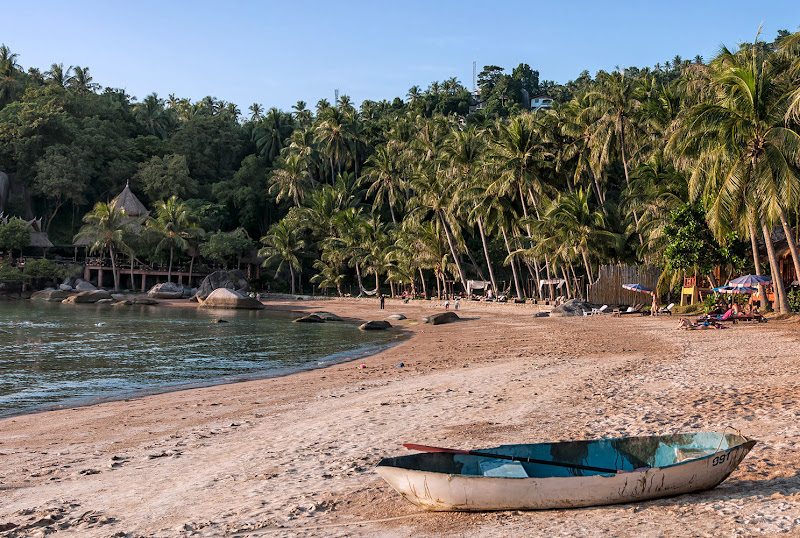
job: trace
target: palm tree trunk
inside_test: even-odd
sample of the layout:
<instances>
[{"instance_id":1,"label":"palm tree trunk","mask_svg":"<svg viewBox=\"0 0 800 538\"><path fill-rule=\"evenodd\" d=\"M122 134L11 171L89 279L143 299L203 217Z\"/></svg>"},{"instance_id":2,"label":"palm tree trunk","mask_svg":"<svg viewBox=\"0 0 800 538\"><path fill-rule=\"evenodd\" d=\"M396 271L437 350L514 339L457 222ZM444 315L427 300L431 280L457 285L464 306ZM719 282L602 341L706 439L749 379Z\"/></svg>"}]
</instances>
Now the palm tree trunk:
<instances>
[{"instance_id":1,"label":"palm tree trunk","mask_svg":"<svg viewBox=\"0 0 800 538\"><path fill-rule=\"evenodd\" d=\"M587 277L589 280L590 284L594 282L593 274L588 260L588 256L586 250L582 248L581 253L587 272Z\"/></svg>"},{"instance_id":2,"label":"palm tree trunk","mask_svg":"<svg viewBox=\"0 0 800 538\"><path fill-rule=\"evenodd\" d=\"M482 271L474 257L468 247L465 246L465 250L471 262L475 268L481 280L486 281L485 276Z\"/></svg>"},{"instance_id":3,"label":"palm tree trunk","mask_svg":"<svg viewBox=\"0 0 800 538\"><path fill-rule=\"evenodd\" d=\"M421 281L423 291L423 295L426 300L428 299L426 284L422 267L418 267L419 270Z\"/></svg>"},{"instance_id":4,"label":"palm tree trunk","mask_svg":"<svg viewBox=\"0 0 800 538\"><path fill-rule=\"evenodd\" d=\"M291 293L295 295L295 277L292 265L290 264L289 263L290 275L290 285Z\"/></svg>"},{"instance_id":5,"label":"palm tree trunk","mask_svg":"<svg viewBox=\"0 0 800 538\"><path fill-rule=\"evenodd\" d=\"M515 293L517 297L520 297L520 288L519 279L516 267L514 263L514 259L512 256L511 260L511 264L515 287ZM506 232L505 227L501 227L501 231L504 239L508 254L511 258L512 253ZM497 295L497 290L495 290L495 294Z\"/></svg>"},{"instance_id":6,"label":"palm tree trunk","mask_svg":"<svg viewBox=\"0 0 800 538\"><path fill-rule=\"evenodd\" d=\"M750 234L751 244L756 275L761 276L762 274L760 260L757 243L757 232L754 221L754 219L751 215L748 219L748 225ZM767 306L767 301L765 287L759 283L758 288L759 297L762 311L765 311Z\"/></svg>"},{"instance_id":7,"label":"palm tree trunk","mask_svg":"<svg viewBox=\"0 0 800 538\"><path fill-rule=\"evenodd\" d=\"M111 246L109 249L112 266L112 274L114 282L114 287L115 291L119 289L119 275L116 268L115 254L114 250ZM98 282L99 286L97 287L101 287L102 283Z\"/></svg>"},{"instance_id":8,"label":"palm tree trunk","mask_svg":"<svg viewBox=\"0 0 800 538\"><path fill-rule=\"evenodd\" d=\"M569 265L572 276L575 282L578 293L578 295L582 301L584 299L583 288L580 283L580 278L579 280L575 271L574 266L572 262L570 262Z\"/></svg>"},{"instance_id":9,"label":"palm tree trunk","mask_svg":"<svg viewBox=\"0 0 800 538\"><path fill-rule=\"evenodd\" d=\"M792 230L788 222L788 218L783 207L780 207L780 218L792 257L795 271L795 276L794 280L800 280L800 261L794 236L793 235Z\"/></svg>"},{"instance_id":10,"label":"palm tree trunk","mask_svg":"<svg viewBox=\"0 0 800 538\"><path fill-rule=\"evenodd\" d=\"M442 294L441 281L440 276L438 271L436 271L435 274L437 286L437 296L440 300L442 296Z\"/></svg>"},{"instance_id":11,"label":"palm tree trunk","mask_svg":"<svg viewBox=\"0 0 800 538\"><path fill-rule=\"evenodd\" d=\"M379 274L376 268L375 273L375 289L376 295L379 295Z\"/></svg>"},{"instance_id":12,"label":"palm tree trunk","mask_svg":"<svg viewBox=\"0 0 800 538\"><path fill-rule=\"evenodd\" d=\"M461 281L462 287L466 293L466 279L458 256L456 252L452 236L448 226L440 211L438 214L439 218L445 232L450 250L455 262Z\"/></svg>"},{"instance_id":13,"label":"palm tree trunk","mask_svg":"<svg viewBox=\"0 0 800 538\"><path fill-rule=\"evenodd\" d=\"M782 274L777 258L774 247L767 224L765 216L761 214L761 224L771 269L773 289L775 290L777 306L781 314L789 312L788 301L783 283Z\"/></svg>"},{"instance_id":14,"label":"palm tree trunk","mask_svg":"<svg viewBox=\"0 0 800 538\"><path fill-rule=\"evenodd\" d=\"M563 264L561 267L562 275L565 281L566 294L568 299L572 298L571 288L570 287L569 280L569 276L567 273L566 268Z\"/></svg>"},{"instance_id":15,"label":"palm tree trunk","mask_svg":"<svg viewBox=\"0 0 800 538\"><path fill-rule=\"evenodd\" d=\"M396 217L394 212L393 207L390 201L389 202L390 213L391 215L392 221L395 225L396 223Z\"/></svg>"},{"instance_id":16,"label":"palm tree trunk","mask_svg":"<svg viewBox=\"0 0 800 538\"><path fill-rule=\"evenodd\" d=\"M492 265L488 251L488 248L484 229L483 224L483 218L479 217L477 220L478 227L482 242L483 249L490 277L493 292L496 292L496 283Z\"/></svg>"},{"instance_id":17,"label":"palm tree trunk","mask_svg":"<svg viewBox=\"0 0 800 538\"><path fill-rule=\"evenodd\" d=\"M170 248L170 255L168 269L168 283L171 283L171 274L173 262L174 248L172 245Z\"/></svg>"},{"instance_id":18,"label":"palm tree trunk","mask_svg":"<svg viewBox=\"0 0 800 538\"><path fill-rule=\"evenodd\" d=\"M335 176L334 167L333 158L331 155L330 159L331 175L331 185L334 185L335 181Z\"/></svg>"},{"instance_id":19,"label":"palm tree trunk","mask_svg":"<svg viewBox=\"0 0 800 538\"><path fill-rule=\"evenodd\" d=\"M192 288L192 284L191 284L193 273L193 265L195 257L194 255L191 256L190 265L188 279L188 285L191 289Z\"/></svg>"},{"instance_id":20,"label":"palm tree trunk","mask_svg":"<svg viewBox=\"0 0 800 538\"><path fill-rule=\"evenodd\" d=\"M355 267L357 279L359 290L359 295L361 295L362 291L360 290L364 289L364 288L361 275L359 266L357 262L356 261L355 266Z\"/></svg>"}]
</instances>

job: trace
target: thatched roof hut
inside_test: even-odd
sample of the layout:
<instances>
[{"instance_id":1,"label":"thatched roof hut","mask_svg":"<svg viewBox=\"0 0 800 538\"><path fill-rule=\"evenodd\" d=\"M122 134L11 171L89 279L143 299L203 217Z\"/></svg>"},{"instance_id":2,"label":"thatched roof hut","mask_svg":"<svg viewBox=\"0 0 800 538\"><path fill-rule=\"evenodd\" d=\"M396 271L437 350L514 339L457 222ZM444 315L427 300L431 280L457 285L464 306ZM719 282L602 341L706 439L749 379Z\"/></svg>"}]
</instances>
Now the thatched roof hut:
<instances>
[{"instance_id":1,"label":"thatched roof hut","mask_svg":"<svg viewBox=\"0 0 800 538\"><path fill-rule=\"evenodd\" d=\"M122 192L115 198L111 201L109 205L124 212L128 217L147 217L150 213L135 195L131 191L128 182L126 185Z\"/></svg>"}]
</instances>

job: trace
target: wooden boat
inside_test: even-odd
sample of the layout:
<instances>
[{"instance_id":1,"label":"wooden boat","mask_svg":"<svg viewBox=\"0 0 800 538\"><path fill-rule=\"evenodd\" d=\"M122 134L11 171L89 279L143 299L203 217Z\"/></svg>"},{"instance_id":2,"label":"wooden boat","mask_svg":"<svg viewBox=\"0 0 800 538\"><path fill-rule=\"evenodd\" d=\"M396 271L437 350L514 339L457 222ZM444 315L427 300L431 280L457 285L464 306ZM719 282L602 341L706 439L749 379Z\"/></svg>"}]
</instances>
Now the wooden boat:
<instances>
[{"instance_id":1,"label":"wooden boat","mask_svg":"<svg viewBox=\"0 0 800 538\"><path fill-rule=\"evenodd\" d=\"M425 509L435 511L467 511L571 508L633 502L700 491L715 487L730 475L756 443L740 434L713 433L685 433L661 436L632 437L549 443L507 445L473 451L437 452L416 454L382 459L376 469L380 476L409 501ZM485 456L490 453L500 457Z\"/></svg>"}]
</instances>

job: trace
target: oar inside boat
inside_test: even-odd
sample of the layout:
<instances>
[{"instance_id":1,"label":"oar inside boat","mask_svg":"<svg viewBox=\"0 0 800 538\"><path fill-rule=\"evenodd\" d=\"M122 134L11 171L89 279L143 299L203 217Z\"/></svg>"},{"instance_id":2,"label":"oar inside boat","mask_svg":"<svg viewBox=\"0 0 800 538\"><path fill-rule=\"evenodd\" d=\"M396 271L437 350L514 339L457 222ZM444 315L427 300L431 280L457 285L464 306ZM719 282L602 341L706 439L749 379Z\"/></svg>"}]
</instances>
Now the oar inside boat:
<instances>
[{"instance_id":1,"label":"oar inside boat","mask_svg":"<svg viewBox=\"0 0 800 538\"><path fill-rule=\"evenodd\" d=\"M435 452L467 455L522 462L548 465L575 469L613 474L631 472L626 470L606 468L561 462L523 457L518 457L507 455L465 450L429 446L410 443L404 443L402 446L409 449L424 452ZM646 467L641 469L636 469L637 471L646 469Z\"/></svg>"}]
</instances>

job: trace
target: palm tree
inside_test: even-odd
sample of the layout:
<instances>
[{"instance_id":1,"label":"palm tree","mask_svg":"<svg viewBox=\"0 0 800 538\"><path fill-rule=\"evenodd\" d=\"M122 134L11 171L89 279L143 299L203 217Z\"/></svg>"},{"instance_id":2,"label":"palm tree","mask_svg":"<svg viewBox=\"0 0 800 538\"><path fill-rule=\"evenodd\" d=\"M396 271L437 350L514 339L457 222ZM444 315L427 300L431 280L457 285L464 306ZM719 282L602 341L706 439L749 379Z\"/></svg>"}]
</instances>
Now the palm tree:
<instances>
[{"instance_id":1,"label":"palm tree","mask_svg":"<svg viewBox=\"0 0 800 538\"><path fill-rule=\"evenodd\" d=\"M637 81L618 71L605 78L596 90L588 93L586 97L599 118L594 124L590 141L594 158L602 166L611 164L617 150L621 158L626 185L630 187L630 159L635 150L635 143L642 130L637 117L641 104L637 93L638 85ZM638 214L634 211L634 218L638 225Z\"/></svg>"},{"instance_id":2,"label":"palm tree","mask_svg":"<svg viewBox=\"0 0 800 538\"><path fill-rule=\"evenodd\" d=\"M262 265L266 267L277 265L275 276L279 275L284 268L288 268L290 276L290 283L291 293L295 294L295 272L303 270L301 261L306 245L304 240L300 238L296 227L285 218L270 227L269 232L260 240L265 246L259 250L259 256L266 258Z\"/></svg>"},{"instance_id":3,"label":"palm tree","mask_svg":"<svg viewBox=\"0 0 800 538\"><path fill-rule=\"evenodd\" d=\"M419 86L415 85L408 90L406 97L408 98L409 106L412 108L414 108L418 101L423 97L422 92Z\"/></svg>"},{"instance_id":4,"label":"palm tree","mask_svg":"<svg viewBox=\"0 0 800 538\"><path fill-rule=\"evenodd\" d=\"M108 251L110 257L115 290L119 290L119 275L116 264L116 257L118 253L128 251L129 247L124 240L125 231L132 223L123 210L99 201L90 212L83 217L84 224L73 240L86 239L90 242L90 252Z\"/></svg>"},{"instance_id":5,"label":"palm tree","mask_svg":"<svg viewBox=\"0 0 800 538\"><path fill-rule=\"evenodd\" d=\"M155 216L147 221L148 228L157 232L162 238L156 248L161 249L168 248L170 253L168 268L168 282L171 282L171 273L173 264L174 252L177 249L182 252L187 250L190 246L189 239L201 237L204 232L198 225L197 220L184 203L180 202L177 196L173 195L167 200L156 203Z\"/></svg>"},{"instance_id":6,"label":"palm tree","mask_svg":"<svg viewBox=\"0 0 800 538\"><path fill-rule=\"evenodd\" d=\"M158 94L154 92L146 97L141 104L137 104L134 108L134 114L136 117L149 133L163 138L167 138L167 129L169 122L169 116L165 108L165 100L158 98Z\"/></svg>"},{"instance_id":7,"label":"palm tree","mask_svg":"<svg viewBox=\"0 0 800 538\"><path fill-rule=\"evenodd\" d=\"M373 212L385 203L389 206L392 223L397 223L394 207L399 206L404 199L404 193L403 168L396 151L391 151L386 144L377 147L375 152L367 158L365 171L360 182L370 184L367 194L374 197Z\"/></svg>"},{"instance_id":8,"label":"palm tree","mask_svg":"<svg viewBox=\"0 0 800 538\"><path fill-rule=\"evenodd\" d=\"M690 193L694 199L702 197L708 209L709 220L718 237L724 237L727 230L746 219L751 238L756 235L756 222L760 224L770 263L778 307L782 313L790 311L771 235L770 223L781 220L791 246L794 241L786 219L785 208L797 205L800 183L795 167L800 151L800 134L784 121L791 96L780 81L785 65L756 42L734 53L724 48L713 62L715 97L690 108L682 119L683 129L673 137L673 145L679 154L691 157ZM793 250L793 258L797 263L796 246Z\"/></svg>"},{"instance_id":9,"label":"palm tree","mask_svg":"<svg viewBox=\"0 0 800 538\"><path fill-rule=\"evenodd\" d=\"M0 109L15 99L17 94L22 87L18 78L20 66L17 63L18 54L12 53L6 45L2 44L0 47Z\"/></svg>"},{"instance_id":10,"label":"palm tree","mask_svg":"<svg viewBox=\"0 0 800 538\"><path fill-rule=\"evenodd\" d=\"M264 109L262 105L258 103L253 103L247 108L251 113L250 120L255 122L261 119L264 112Z\"/></svg>"},{"instance_id":11,"label":"palm tree","mask_svg":"<svg viewBox=\"0 0 800 538\"><path fill-rule=\"evenodd\" d=\"M342 163L348 148L348 141L347 124L345 115L339 108L329 107L321 111L319 115L321 120L316 128L316 140L322 147L322 151L329 158L331 173L331 184L335 181L334 162L338 163L338 172L341 173Z\"/></svg>"},{"instance_id":12,"label":"palm tree","mask_svg":"<svg viewBox=\"0 0 800 538\"><path fill-rule=\"evenodd\" d=\"M281 111L273 106L262 119L258 123L254 129L252 136L258 151L265 159L271 161L277 157L284 146L286 141L293 131L293 126L291 116Z\"/></svg>"},{"instance_id":13,"label":"palm tree","mask_svg":"<svg viewBox=\"0 0 800 538\"><path fill-rule=\"evenodd\" d=\"M45 74L48 83L63 88L69 87L72 83L73 78L71 73L73 69L73 66L69 66L65 71L63 62L58 64L54 63L51 66L50 70L46 71Z\"/></svg>"},{"instance_id":14,"label":"palm tree","mask_svg":"<svg viewBox=\"0 0 800 538\"><path fill-rule=\"evenodd\" d=\"M605 217L602 211L590 207L590 190L581 188L570 194L561 194L549 207L547 211L543 216L542 221L546 222L550 230L558 233L562 242L581 255L590 283L594 281L592 268L589 259L590 252L597 250L597 246L601 241L610 239L612 235L606 229Z\"/></svg>"},{"instance_id":15,"label":"palm tree","mask_svg":"<svg viewBox=\"0 0 800 538\"><path fill-rule=\"evenodd\" d=\"M271 195L275 196L276 203L280 203L284 199L291 198L295 206L299 208L309 186L310 180L305 162L300 154L289 154L283 160L282 167L275 170L272 174L273 183L269 191Z\"/></svg>"},{"instance_id":16,"label":"palm tree","mask_svg":"<svg viewBox=\"0 0 800 538\"><path fill-rule=\"evenodd\" d=\"M93 77L90 75L88 67L75 66L73 69L73 75L70 81L69 87L79 93L92 93L99 89L100 85L93 82Z\"/></svg>"}]
</instances>

